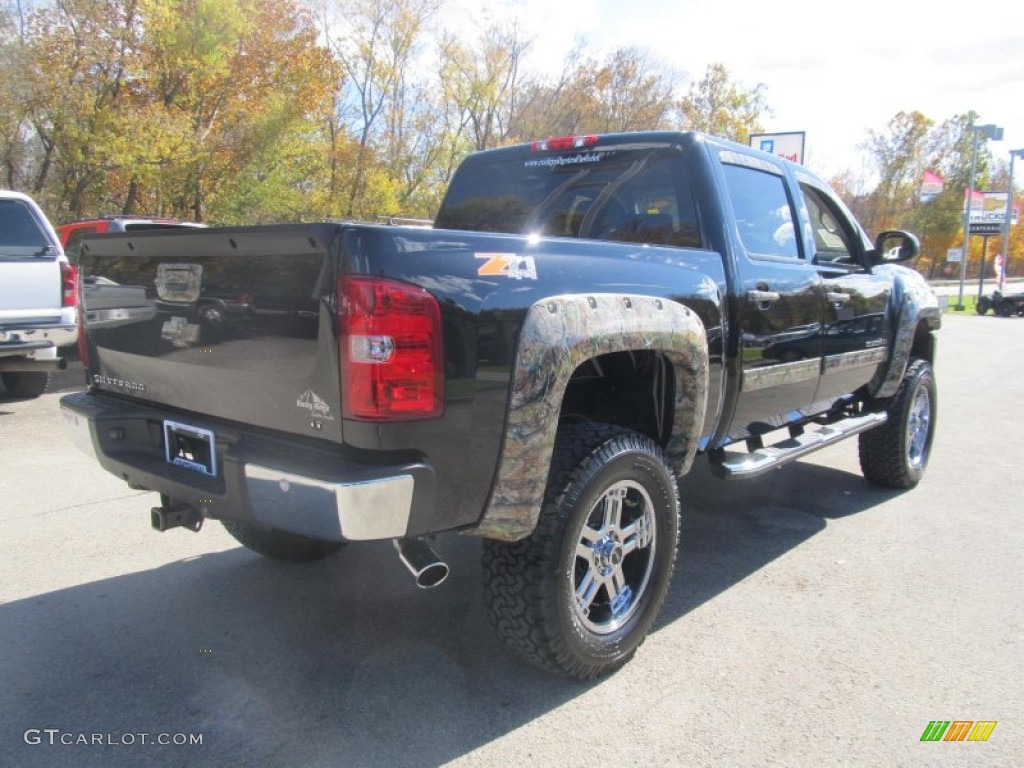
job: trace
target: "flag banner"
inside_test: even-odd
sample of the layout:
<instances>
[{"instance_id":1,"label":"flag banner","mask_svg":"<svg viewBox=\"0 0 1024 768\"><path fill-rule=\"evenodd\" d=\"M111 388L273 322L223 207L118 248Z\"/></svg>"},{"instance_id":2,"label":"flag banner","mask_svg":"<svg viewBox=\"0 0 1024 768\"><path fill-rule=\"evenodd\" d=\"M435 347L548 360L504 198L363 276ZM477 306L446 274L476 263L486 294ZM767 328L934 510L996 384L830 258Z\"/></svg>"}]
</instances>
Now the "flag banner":
<instances>
[{"instance_id":1,"label":"flag banner","mask_svg":"<svg viewBox=\"0 0 1024 768\"><path fill-rule=\"evenodd\" d=\"M919 192L921 202L930 202L943 192L944 188L944 179L939 175L931 171L925 170L922 179Z\"/></svg>"}]
</instances>

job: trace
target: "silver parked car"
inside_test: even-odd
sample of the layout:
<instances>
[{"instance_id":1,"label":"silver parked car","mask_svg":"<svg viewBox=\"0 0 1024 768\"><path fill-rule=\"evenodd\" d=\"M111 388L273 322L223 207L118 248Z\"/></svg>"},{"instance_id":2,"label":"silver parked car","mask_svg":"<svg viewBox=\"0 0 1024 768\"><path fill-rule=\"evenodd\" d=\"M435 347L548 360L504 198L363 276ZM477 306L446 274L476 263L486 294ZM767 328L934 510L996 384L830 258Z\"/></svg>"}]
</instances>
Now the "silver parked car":
<instances>
[{"instance_id":1,"label":"silver parked car","mask_svg":"<svg viewBox=\"0 0 1024 768\"><path fill-rule=\"evenodd\" d=\"M16 397L36 397L45 391L51 371L64 368L67 362L59 356L59 348L77 341L76 309L77 299L76 270L68 262L55 231L38 205L25 194L0 189L0 376L8 395Z\"/></svg>"}]
</instances>

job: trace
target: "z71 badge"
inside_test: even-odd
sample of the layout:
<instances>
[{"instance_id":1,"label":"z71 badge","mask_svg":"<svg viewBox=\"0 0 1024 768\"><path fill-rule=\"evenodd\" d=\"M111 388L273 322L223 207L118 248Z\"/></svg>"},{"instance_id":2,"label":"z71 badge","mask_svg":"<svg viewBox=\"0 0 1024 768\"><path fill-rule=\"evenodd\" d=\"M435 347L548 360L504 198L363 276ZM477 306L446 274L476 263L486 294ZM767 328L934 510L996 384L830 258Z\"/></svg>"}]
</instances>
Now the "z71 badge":
<instances>
[{"instance_id":1,"label":"z71 badge","mask_svg":"<svg viewBox=\"0 0 1024 768\"><path fill-rule=\"evenodd\" d=\"M478 268L478 276L500 276L518 280L526 279L537 280L537 274L535 262L533 256L523 256L512 253L475 253L475 258L488 260Z\"/></svg>"}]
</instances>

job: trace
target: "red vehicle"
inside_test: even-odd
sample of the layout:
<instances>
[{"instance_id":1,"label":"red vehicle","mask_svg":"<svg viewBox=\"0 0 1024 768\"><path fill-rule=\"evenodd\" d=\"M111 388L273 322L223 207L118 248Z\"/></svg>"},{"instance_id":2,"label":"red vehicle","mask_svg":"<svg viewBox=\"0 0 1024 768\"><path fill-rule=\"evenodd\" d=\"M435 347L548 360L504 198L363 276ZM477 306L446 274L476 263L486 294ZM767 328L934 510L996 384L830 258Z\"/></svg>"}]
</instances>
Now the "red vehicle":
<instances>
[{"instance_id":1,"label":"red vehicle","mask_svg":"<svg viewBox=\"0 0 1024 768\"><path fill-rule=\"evenodd\" d=\"M203 224L176 219L142 216L118 215L79 220L54 227L63 247L71 262L77 264L78 245L82 239L100 234L119 233L135 231L183 227L203 227Z\"/></svg>"}]
</instances>

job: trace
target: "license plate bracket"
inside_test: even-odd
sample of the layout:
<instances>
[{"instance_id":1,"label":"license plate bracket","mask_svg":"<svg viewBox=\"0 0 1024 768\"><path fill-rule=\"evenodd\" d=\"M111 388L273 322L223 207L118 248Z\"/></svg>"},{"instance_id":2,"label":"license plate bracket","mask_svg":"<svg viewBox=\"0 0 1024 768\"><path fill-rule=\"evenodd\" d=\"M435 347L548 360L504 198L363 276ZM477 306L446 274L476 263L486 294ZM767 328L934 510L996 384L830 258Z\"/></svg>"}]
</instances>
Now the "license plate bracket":
<instances>
[{"instance_id":1,"label":"license plate bracket","mask_svg":"<svg viewBox=\"0 0 1024 768\"><path fill-rule=\"evenodd\" d=\"M164 420L165 458L168 463L211 477L217 477L217 457L215 433L211 430L169 420Z\"/></svg>"}]
</instances>

